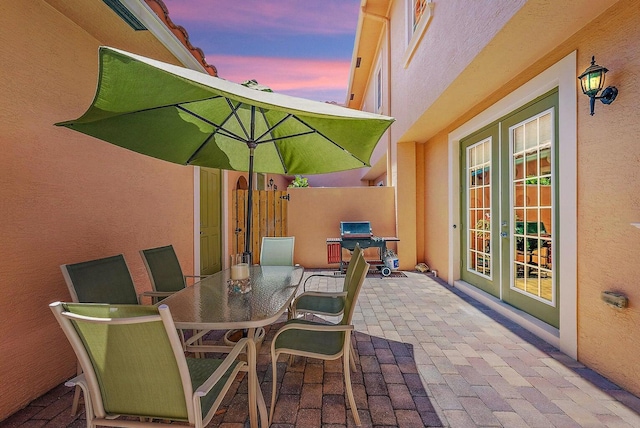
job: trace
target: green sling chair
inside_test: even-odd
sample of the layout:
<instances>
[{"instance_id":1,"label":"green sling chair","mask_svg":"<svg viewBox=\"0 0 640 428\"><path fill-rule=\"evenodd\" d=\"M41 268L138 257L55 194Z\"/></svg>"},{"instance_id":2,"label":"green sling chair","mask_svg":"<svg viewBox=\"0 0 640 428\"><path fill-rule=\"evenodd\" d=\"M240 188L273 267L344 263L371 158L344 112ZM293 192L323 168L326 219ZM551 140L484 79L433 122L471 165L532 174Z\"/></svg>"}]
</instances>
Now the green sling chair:
<instances>
[{"instance_id":1,"label":"green sling chair","mask_svg":"<svg viewBox=\"0 0 640 428\"><path fill-rule=\"evenodd\" d=\"M339 292L313 291L305 291L294 300L291 306L291 313L293 318L297 317L301 314L313 314L331 316L339 316L344 312L345 302L345 298L347 294L347 287L353 274L353 269L357 259L364 256L360 246L356 245L352 254L351 260L348 265L343 284L343 290ZM302 288L306 290L306 284L309 279L315 277L335 277L334 275L324 274L313 274L306 278Z\"/></svg>"},{"instance_id":2,"label":"green sling chair","mask_svg":"<svg viewBox=\"0 0 640 428\"><path fill-rule=\"evenodd\" d=\"M54 302L50 307L71 345L84 372L66 383L70 387L79 386L84 390L87 427L106 426L126 427L152 423L165 424L169 421L182 421L193 427L203 427L209 423L239 371L248 371L249 416L252 427L258 427L258 414L263 427L267 427L266 408L257 380L255 344L249 339L242 339L224 359L207 359L185 358L168 306L116 305ZM237 358L241 352L247 352L246 362Z\"/></svg>"},{"instance_id":3,"label":"green sling chair","mask_svg":"<svg viewBox=\"0 0 640 428\"><path fill-rule=\"evenodd\" d=\"M360 426L361 424L352 390L350 373L351 333L354 327L351 323L357 297L363 284L370 265L362 257L358 257L355 261L353 274L347 286L347 293L342 321L336 325L320 323L301 319L291 319L276 333L272 341L271 348L272 371L273 377L271 406L268 421L272 421L277 396L277 361L280 354L296 355L327 360L334 360L342 357L346 389L355 424Z\"/></svg>"},{"instance_id":4,"label":"green sling chair","mask_svg":"<svg viewBox=\"0 0 640 428\"><path fill-rule=\"evenodd\" d=\"M77 263L60 265L61 270L73 302L119 304L139 304L139 299L131 275L123 255L119 254L114 256ZM76 415L80 399L80 388L76 388L74 395L71 414ZM80 366L77 374L81 373Z\"/></svg>"},{"instance_id":5,"label":"green sling chair","mask_svg":"<svg viewBox=\"0 0 640 428\"><path fill-rule=\"evenodd\" d=\"M140 254L146 268L152 287L152 291L147 291L140 294L139 297L142 302L142 297L150 297L152 303L156 304L165 298L185 288L186 287L188 278L197 279L205 278L207 275L184 275L176 253L172 245L165 246L140 250ZM201 344L203 338L210 330L194 330L191 338ZM180 329L181 340L184 344L184 338ZM195 354L199 357L203 355L200 353Z\"/></svg>"},{"instance_id":6,"label":"green sling chair","mask_svg":"<svg viewBox=\"0 0 640 428\"><path fill-rule=\"evenodd\" d=\"M172 244L160 247L140 250L140 254L142 258L151 282L152 287L152 291L142 293L140 297L151 297L152 303L156 303L166 297L185 288L187 283L187 278L199 279L206 276L184 275L180 264Z\"/></svg>"},{"instance_id":7,"label":"green sling chair","mask_svg":"<svg viewBox=\"0 0 640 428\"><path fill-rule=\"evenodd\" d=\"M73 302L94 303L125 304L138 304L139 302L133 281L123 255L119 254L115 256L78 263L61 265L61 269Z\"/></svg>"},{"instance_id":8,"label":"green sling chair","mask_svg":"<svg viewBox=\"0 0 640 428\"><path fill-rule=\"evenodd\" d=\"M265 266L293 266L295 237L263 237L262 239L260 253L260 265Z\"/></svg>"}]
</instances>

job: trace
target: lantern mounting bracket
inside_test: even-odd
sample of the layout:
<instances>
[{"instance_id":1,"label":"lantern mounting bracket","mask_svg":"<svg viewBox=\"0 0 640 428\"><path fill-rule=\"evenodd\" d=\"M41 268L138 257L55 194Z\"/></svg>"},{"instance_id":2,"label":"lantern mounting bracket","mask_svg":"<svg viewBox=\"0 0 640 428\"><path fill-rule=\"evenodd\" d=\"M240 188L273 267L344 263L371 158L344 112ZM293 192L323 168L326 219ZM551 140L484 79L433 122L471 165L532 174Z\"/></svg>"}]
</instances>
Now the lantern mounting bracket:
<instances>
[{"instance_id":1,"label":"lantern mounting bracket","mask_svg":"<svg viewBox=\"0 0 640 428\"><path fill-rule=\"evenodd\" d=\"M617 88L614 86L609 86L603 90L601 96L595 98L600 100L603 104L610 104L616 99L618 92Z\"/></svg>"}]
</instances>

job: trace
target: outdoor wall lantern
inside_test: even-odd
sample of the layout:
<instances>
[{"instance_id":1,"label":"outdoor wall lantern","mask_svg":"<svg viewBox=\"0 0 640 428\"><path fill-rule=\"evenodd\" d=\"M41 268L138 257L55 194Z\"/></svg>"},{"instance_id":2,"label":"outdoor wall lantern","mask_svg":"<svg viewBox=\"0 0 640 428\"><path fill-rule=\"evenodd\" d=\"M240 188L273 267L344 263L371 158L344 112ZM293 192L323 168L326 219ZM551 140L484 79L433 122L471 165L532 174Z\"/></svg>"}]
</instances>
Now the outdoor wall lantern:
<instances>
[{"instance_id":1,"label":"outdoor wall lantern","mask_svg":"<svg viewBox=\"0 0 640 428\"><path fill-rule=\"evenodd\" d=\"M580 81L581 87L584 94L590 97L590 114L594 115L595 100L600 99L603 104L611 104L617 96L618 92L617 88L613 86L609 86L603 90L601 96L596 96L603 88L605 80L605 75L608 71L608 69L595 63L595 58L593 55L592 58L591 64L578 78Z\"/></svg>"},{"instance_id":2,"label":"outdoor wall lantern","mask_svg":"<svg viewBox=\"0 0 640 428\"><path fill-rule=\"evenodd\" d=\"M274 182L273 178L270 178L269 183L269 188L272 188L274 184Z\"/></svg>"}]
</instances>

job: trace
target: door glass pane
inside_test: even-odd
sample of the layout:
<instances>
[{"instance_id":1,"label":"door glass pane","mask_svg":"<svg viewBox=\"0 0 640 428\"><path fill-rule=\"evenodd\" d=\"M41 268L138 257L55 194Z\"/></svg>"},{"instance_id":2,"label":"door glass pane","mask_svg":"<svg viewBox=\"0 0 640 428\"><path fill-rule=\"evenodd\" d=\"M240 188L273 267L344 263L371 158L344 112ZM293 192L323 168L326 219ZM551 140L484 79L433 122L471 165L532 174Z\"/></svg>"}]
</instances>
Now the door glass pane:
<instances>
[{"instance_id":1,"label":"door glass pane","mask_svg":"<svg viewBox=\"0 0 640 428\"><path fill-rule=\"evenodd\" d=\"M551 129L552 123L551 121L552 117L550 112L545 114L539 118L539 123L540 143L543 144L547 143L550 144L551 140Z\"/></svg>"},{"instance_id":2,"label":"door glass pane","mask_svg":"<svg viewBox=\"0 0 640 428\"><path fill-rule=\"evenodd\" d=\"M544 302L554 305L554 288L552 263L553 213L552 147L552 112L546 112L538 116L529 119L511 128L510 136L511 176L511 193L512 197L511 220L513 225L512 236L512 263L511 288Z\"/></svg>"},{"instance_id":3,"label":"door glass pane","mask_svg":"<svg viewBox=\"0 0 640 428\"><path fill-rule=\"evenodd\" d=\"M512 130L512 134L514 149L514 155L521 154L524 150L524 127L520 126Z\"/></svg>"},{"instance_id":4,"label":"door glass pane","mask_svg":"<svg viewBox=\"0 0 640 428\"><path fill-rule=\"evenodd\" d=\"M467 198L467 268L469 271L491 278L491 190L490 186L491 164L491 137L473 145L467 147L466 166L468 187Z\"/></svg>"}]
</instances>

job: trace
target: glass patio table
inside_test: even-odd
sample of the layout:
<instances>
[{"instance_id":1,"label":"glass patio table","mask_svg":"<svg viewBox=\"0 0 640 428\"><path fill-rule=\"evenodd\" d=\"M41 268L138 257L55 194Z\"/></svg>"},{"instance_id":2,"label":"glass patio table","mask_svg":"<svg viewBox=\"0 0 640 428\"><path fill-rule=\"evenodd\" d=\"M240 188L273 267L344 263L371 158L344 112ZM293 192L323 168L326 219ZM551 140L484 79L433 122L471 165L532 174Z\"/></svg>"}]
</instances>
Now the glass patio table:
<instances>
[{"instance_id":1,"label":"glass patio table","mask_svg":"<svg viewBox=\"0 0 640 428\"><path fill-rule=\"evenodd\" d=\"M250 267L250 278L251 290L243 294L231 290L228 283L230 279L230 268L207 277L196 283L164 299L160 303L169 306L176 327L181 330L193 330L194 334L185 341L185 350L192 352L221 352L228 351L229 347L225 346L204 344L201 340L206 333L212 330L246 330L248 337L258 340L262 338L256 336L256 331L265 331L261 328L276 322L287 309L292 301L301 282L305 268L297 266L263 266L255 265Z\"/></svg>"}]
</instances>

